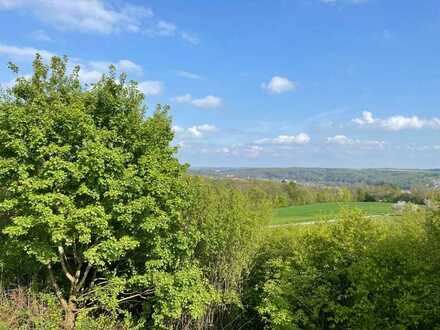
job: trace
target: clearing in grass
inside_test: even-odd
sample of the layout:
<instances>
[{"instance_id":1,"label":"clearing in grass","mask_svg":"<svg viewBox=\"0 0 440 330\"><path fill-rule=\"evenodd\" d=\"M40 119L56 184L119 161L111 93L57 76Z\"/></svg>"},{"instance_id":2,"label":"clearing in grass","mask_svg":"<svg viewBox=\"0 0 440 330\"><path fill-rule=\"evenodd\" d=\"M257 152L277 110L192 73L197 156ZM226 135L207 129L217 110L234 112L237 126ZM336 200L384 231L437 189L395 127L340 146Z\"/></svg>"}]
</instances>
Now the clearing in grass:
<instances>
[{"instance_id":1,"label":"clearing in grass","mask_svg":"<svg viewBox=\"0 0 440 330\"><path fill-rule=\"evenodd\" d=\"M272 225L279 225L295 223L308 222L333 219L339 212L343 208L357 208L365 211L370 216L374 216L387 215L392 213L392 203L372 202L332 202L330 203L319 203L304 205L300 205L276 209L272 221Z\"/></svg>"}]
</instances>

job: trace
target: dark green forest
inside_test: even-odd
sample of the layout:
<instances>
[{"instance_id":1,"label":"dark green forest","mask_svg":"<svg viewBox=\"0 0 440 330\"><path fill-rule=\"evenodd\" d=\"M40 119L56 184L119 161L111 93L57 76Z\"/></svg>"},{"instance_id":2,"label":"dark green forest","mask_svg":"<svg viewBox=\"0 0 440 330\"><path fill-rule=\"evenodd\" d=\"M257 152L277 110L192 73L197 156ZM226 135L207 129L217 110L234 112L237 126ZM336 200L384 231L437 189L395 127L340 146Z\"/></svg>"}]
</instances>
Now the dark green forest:
<instances>
[{"instance_id":1,"label":"dark green forest","mask_svg":"<svg viewBox=\"0 0 440 330\"><path fill-rule=\"evenodd\" d=\"M143 96L136 83L116 74L114 66L97 84L83 86L78 79L79 66L68 72L67 58L54 57L48 65L37 54L31 78L21 77L18 66L9 65L17 77L15 85L0 96L0 329L377 329L440 329L440 226L439 191L418 183L405 192L398 183L361 181L357 186L307 186L296 183L202 177L189 172L189 165L178 162L173 141L172 120L167 106L159 106L153 111L146 109ZM359 210L343 209L335 221L304 226L274 227L268 225L276 207L343 201L408 202L400 215L384 220L371 218Z\"/></svg>"}]
</instances>

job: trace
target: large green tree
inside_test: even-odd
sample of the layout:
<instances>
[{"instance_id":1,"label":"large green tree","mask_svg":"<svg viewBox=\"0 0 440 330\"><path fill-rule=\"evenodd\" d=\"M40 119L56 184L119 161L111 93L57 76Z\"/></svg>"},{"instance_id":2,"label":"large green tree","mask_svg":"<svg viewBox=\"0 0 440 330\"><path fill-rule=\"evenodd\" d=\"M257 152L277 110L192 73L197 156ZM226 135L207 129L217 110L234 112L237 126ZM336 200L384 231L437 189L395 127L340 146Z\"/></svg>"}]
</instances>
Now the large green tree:
<instances>
[{"instance_id":1,"label":"large green tree","mask_svg":"<svg viewBox=\"0 0 440 330\"><path fill-rule=\"evenodd\" d=\"M150 301L150 318L163 323L168 318L178 318L183 311L198 316L207 296L199 269L189 261L199 236L193 224L182 216L182 212L189 204L190 198L184 174L186 169L175 157L175 148L170 146L173 136L167 109L159 107L148 117L143 102L143 96L133 82L127 82L124 75L116 76L114 67L93 86L83 86L79 80L79 67L74 68L70 74L66 72L67 59L55 57L47 65L38 54L33 64L32 78L18 78L14 87L2 96L0 104L0 217L3 239L7 239L44 266L46 279L51 285L65 311L65 328L74 328L76 314L94 297L112 307L129 302ZM18 75L18 68L11 63L10 68ZM179 293L173 296L173 290Z\"/></svg>"}]
</instances>

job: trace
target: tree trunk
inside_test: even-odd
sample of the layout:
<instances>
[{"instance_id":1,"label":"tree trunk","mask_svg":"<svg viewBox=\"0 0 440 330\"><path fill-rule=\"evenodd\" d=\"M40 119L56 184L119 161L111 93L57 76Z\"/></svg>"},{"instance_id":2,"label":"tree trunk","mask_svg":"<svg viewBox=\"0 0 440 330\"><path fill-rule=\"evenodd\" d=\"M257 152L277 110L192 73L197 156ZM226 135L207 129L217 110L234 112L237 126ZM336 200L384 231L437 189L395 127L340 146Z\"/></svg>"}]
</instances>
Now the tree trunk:
<instances>
[{"instance_id":1,"label":"tree trunk","mask_svg":"<svg viewBox=\"0 0 440 330\"><path fill-rule=\"evenodd\" d=\"M64 329L67 330L73 330L75 327L75 319L76 317L75 312L75 308L74 304L70 303L64 311L65 312L64 321Z\"/></svg>"}]
</instances>

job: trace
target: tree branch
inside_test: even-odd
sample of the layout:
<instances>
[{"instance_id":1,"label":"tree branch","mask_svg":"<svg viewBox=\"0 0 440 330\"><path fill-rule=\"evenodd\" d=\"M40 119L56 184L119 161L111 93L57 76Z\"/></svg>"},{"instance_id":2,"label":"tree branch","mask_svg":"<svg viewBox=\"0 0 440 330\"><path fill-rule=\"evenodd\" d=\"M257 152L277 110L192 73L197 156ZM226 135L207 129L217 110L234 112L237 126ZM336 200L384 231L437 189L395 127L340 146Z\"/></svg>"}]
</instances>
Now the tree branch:
<instances>
[{"instance_id":1,"label":"tree branch","mask_svg":"<svg viewBox=\"0 0 440 330\"><path fill-rule=\"evenodd\" d=\"M55 279L51 266L51 264L48 264L47 266L49 273L50 280L56 295L60 302L63 308L66 310L68 309L68 305L67 302L63 296L62 292L59 287Z\"/></svg>"},{"instance_id":2,"label":"tree branch","mask_svg":"<svg viewBox=\"0 0 440 330\"><path fill-rule=\"evenodd\" d=\"M64 273L68 279L71 283L75 283L75 278L69 271L65 262L66 258L65 254L64 249L62 246L58 246L58 251L60 258L62 268Z\"/></svg>"},{"instance_id":3,"label":"tree branch","mask_svg":"<svg viewBox=\"0 0 440 330\"><path fill-rule=\"evenodd\" d=\"M82 263L80 263L77 268L75 275L75 283L78 283L80 278L81 274Z\"/></svg>"},{"instance_id":4,"label":"tree branch","mask_svg":"<svg viewBox=\"0 0 440 330\"><path fill-rule=\"evenodd\" d=\"M147 295L153 293L154 293L154 289L148 289L143 292L135 294L132 295L118 300L119 303L122 302L136 298L140 297L138 298L146 299L145 295Z\"/></svg>"},{"instance_id":5,"label":"tree branch","mask_svg":"<svg viewBox=\"0 0 440 330\"><path fill-rule=\"evenodd\" d=\"M82 289L84 285L86 280L89 273L92 268L92 265L89 263L88 263L81 280L79 284L78 285L78 291Z\"/></svg>"}]
</instances>

